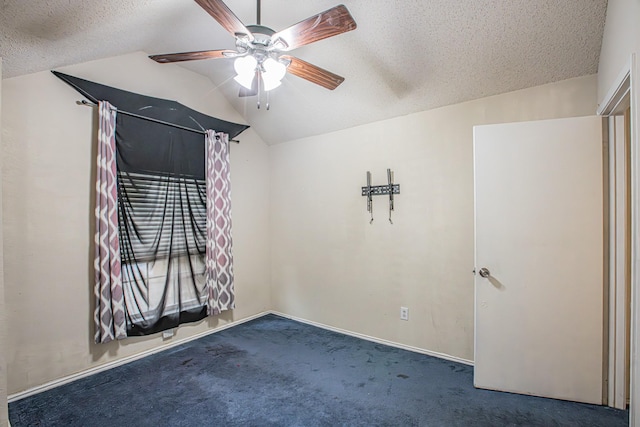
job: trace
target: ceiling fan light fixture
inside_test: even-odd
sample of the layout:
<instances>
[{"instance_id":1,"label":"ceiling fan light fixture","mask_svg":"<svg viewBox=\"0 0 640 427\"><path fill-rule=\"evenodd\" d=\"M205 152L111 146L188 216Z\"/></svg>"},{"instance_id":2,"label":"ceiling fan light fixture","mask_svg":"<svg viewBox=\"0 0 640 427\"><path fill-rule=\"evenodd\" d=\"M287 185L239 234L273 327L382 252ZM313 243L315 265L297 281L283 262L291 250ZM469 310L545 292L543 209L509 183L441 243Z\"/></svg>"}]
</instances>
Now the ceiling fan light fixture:
<instances>
[{"instance_id":1,"label":"ceiling fan light fixture","mask_svg":"<svg viewBox=\"0 0 640 427\"><path fill-rule=\"evenodd\" d=\"M251 54L246 56L235 58L234 64L234 68L237 74L234 80L243 86L248 89L252 89L252 83L254 78L257 65L257 60Z\"/></svg>"},{"instance_id":2,"label":"ceiling fan light fixture","mask_svg":"<svg viewBox=\"0 0 640 427\"><path fill-rule=\"evenodd\" d=\"M272 58L267 58L262 65L263 69L262 76L264 84L264 90L269 91L279 86L286 73L286 66L282 63Z\"/></svg>"},{"instance_id":3,"label":"ceiling fan light fixture","mask_svg":"<svg viewBox=\"0 0 640 427\"><path fill-rule=\"evenodd\" d=\"M252 89L253 85L253 81L255 76L254 72L250 73L244 74L238 74L235 78L234 76L234 80L244 87L248 89Z\"/></svg>"},{"instance_id":4,"label":"ceiling fan light fixture","mask_svg":"<svg viewBox=\"0 0 640 427\"><path fill-rule=\"evenodd\" d=\"M238 75L246 75L254 73L257 66L257 61L255 57L251 55L245 55L247 56L238 57L234 62L234 69Z\"/></svg>"},{"instance_id":5,"label":"ceiling fan light fixture","mask_svg":"<svg viewBox=\"0 0 640 427\"><path fill-rule=\"evenodd\" d=\"M276 88L281 85L281 81L277 80L267 79L264 73L262 75L263 79L264 91L267 92L271 90Z\"/></svg>"}]
</instances>

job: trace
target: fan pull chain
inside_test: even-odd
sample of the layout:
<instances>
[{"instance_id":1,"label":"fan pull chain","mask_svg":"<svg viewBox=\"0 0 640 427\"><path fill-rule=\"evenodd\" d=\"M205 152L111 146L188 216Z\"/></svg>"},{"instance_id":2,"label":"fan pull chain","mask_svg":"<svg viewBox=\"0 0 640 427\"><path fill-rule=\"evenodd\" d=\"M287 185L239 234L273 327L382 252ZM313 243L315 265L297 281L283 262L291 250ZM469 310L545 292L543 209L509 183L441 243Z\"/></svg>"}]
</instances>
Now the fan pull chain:
<instances>
[{"instance_id":1,"label":"fan pull chain","mask_svg":"<svg viewBox=\"0 0 640 427\"><path fill-rule=\"evenodd\" d=\"M267 111L270 110L270 93L268 92L263 91L261 86L261 82L259 79L257 83L258 91L258 95L257 93L258 98L257 103L257 109L261 109L262 104L261 103L262 97L265 96L266 98L266 102L265 106Z\"/></svg>"},{"instance_id":2,"label":"fan pull chain","mask_svg":"<svg viewBox=\"0 0 640 427\"><path fill-rule=\"evenodd\" d=\"M257 83L257 90L258 96L257 105L257 109L260 109L261 107L261 95L262 91L261 84L261 77L257 71L256 75Z\"/></svg>"}]
</instances>

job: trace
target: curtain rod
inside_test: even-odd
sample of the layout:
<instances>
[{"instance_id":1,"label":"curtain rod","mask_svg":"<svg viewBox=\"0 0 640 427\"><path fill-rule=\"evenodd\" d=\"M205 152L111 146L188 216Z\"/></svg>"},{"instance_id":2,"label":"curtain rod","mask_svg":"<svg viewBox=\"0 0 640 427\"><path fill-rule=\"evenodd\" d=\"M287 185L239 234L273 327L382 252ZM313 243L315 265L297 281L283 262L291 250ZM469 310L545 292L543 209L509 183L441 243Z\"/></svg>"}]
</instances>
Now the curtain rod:
<instances>
[{"instance_id":1,"label":"curtain rod","mask_svg":"<svg viewBox=\"0 0 640 427\"><path fill-rule=\"evenodd\" d=\"M169 126L183 130L189 131L201 134L206 136L206 132L196 129L191 128L168 122L153 118L140 115L122 110L116 109L117 113L122 114L141 119ZM93 107L97 107L97 104L90 102L86 100L82 100L77 103L87 106ZM236 143L240 143L239 140L232 139L229 141Z\"/></svg>"}]
</instances>

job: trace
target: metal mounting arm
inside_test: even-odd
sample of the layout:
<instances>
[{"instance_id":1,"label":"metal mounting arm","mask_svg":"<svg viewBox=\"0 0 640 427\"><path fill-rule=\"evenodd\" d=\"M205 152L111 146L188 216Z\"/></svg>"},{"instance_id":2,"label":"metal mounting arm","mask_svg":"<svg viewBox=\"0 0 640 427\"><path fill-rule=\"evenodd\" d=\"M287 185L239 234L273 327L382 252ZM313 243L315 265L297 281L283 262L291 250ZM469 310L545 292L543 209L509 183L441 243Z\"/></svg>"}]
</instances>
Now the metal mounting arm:
<instances>
[{"instance_id":1,"label":"metal mounting arm","mask_svg":"<svg viewBox=\"0 0 640 427\"><path fill-rule=\"evenodd\" d=\"M387 173L388 183L385 185L371 186L371 172L367 170L367 185L361 188L361 195L367 197L367 212L371 212L371 217L370 224L373 223L373 202L372 197L375 195L389 195L389 222L393 224L391 216L391 212L394 211L394 194L400 194L400 184L393 184L394 174L392 170L387 168Z\"/></svg>"}]
</instances>

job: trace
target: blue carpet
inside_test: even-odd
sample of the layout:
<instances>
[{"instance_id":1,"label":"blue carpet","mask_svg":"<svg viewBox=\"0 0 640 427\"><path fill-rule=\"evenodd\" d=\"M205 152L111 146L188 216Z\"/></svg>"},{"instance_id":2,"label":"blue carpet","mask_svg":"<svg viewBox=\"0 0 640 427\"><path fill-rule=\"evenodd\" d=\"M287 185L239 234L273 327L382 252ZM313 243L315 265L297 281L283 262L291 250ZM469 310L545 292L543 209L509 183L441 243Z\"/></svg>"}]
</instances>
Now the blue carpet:
<instances>
[{"instance_id":1,"label":"blue carpet","mask_svg":"<svg viewBox=\"0 0 640 427\"><path fill-rule=\"evenodd\" d=\"M9 404L10 420L13 427L30 426L320 426L628 426L628 412L605 407L474 389L472 367L369 342L271 315L260 318L136 361Z\"/></svg>"}]
</instances>

